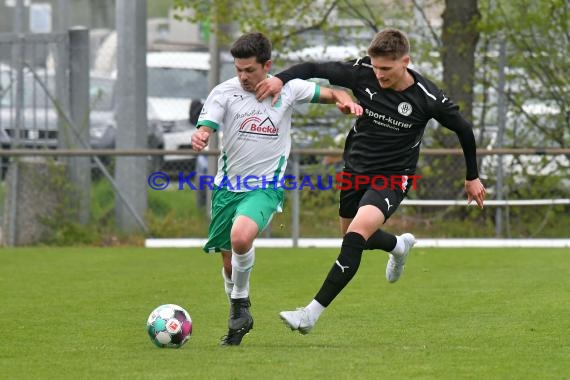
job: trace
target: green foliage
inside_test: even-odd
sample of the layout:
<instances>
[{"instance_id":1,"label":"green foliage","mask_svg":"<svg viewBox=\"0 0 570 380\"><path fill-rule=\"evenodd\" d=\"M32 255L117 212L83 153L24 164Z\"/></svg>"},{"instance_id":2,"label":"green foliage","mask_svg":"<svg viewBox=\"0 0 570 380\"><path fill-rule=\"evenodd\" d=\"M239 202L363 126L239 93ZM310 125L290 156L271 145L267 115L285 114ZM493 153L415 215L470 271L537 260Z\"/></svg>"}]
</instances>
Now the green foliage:
<instances>
[{"instance_id":1,"label":"green foliage","mask_svg":"<svg viewBox=\"0 0 570 380\"><path fill-rule=\"evenodd\" d=\"M209 32L215 32L222 45L230 45L236 35L227 31L235 29L237 34L252 31L258 31L268 35L274 46L274 50L283 53L309 45L322 44L337 44L349 37L356 36L360 31L367 30L378 31L378 25L384 24L384 15L389 12L379 12L375 11L381 4L381 0L361 0L357 1L337 0L324 0L317 3L312 0L253 0L248 2L225 0L215 0L206 2L190 0L175 0L173 7L175 11L191 10L192 15L188 16L178 13L176 17L213 29ZM360 21L347 28L342 26L342 22L336 22L340 19L352 19ZM311 40L313 32L318 32L319 36L316 41ZM370 41L363 41L366 45ZM394 9L389 11L394 14Z\"/></svg>"},{"instance_id":2,"label":"green foliage","mask_svg":"<svg viewBox=\"0 0 570 380\"><path fill-rule=\"evenodd\" d=\"M101 222L106 225L110 223L114 218L115 198L115 194L111 185L106 179L101 179L93 181L91 192L92 197L91 200L91 216L94 221Z\"/></svg>"},{"instance_id":3,"label":"green foliage","mask_svg":"<svg viewBox=\"0 0 570 380\"><path fill-rule=\"evenodd\" d=\"M512 120L513 124L506 127L512 132L516 129L525 130L524 135L515 140L507 140L506 146L519 146L566 147L570 145L570 127L568 115L570 111L568 82L566 73L570 72L570 58L566 52L570 50L570 41L568 37L570 9L568 2L563 0L519 0L511 2L494 2L481 0L483 18L480 24L480 28L489 42L487 46L488 69L496 72L498 65L496 54L499 42L504 39L507 47L507 95L509 107L508 121ZM492 88L496 87L496 76L490 76L487 84Z\"/></svg>"},{"instance_id":4,"label":"green foliage","mask_svg":"<svg viewBox=\"0 0 570 380\"><path fill-rule=\"evenodd\" d=\"M48 158L47 163L48 173L44 176L33 178L39 182L33 185L39 188L42 187L55 197L53 201L54 207L51 213L42 217L41 221L48 229L45 235L44 244L62 246L77 244L92 244L96 239L95 234L91 231L90 226L84 226L79 223L77 216L79 211L77 205L78 191L69 180L66 166L58 164L56 160Z\"/></svg>"},{"instance_id":5,"label":"green foliage","mask_svg":"<svg viewBox=\"0 0 570 380\"><path fill-rule=\"evenodd\" d=\"M169 10L172 5L172 0L153 0L147 2L147 13L149 18L164 18L168 17Z\"/></svg>"},{"instance_id":6,"label":"green foliage","mask_svg":"<svg viewBox=\"0 0 570 380\"><path fill-rule=\"evenodd\" d=\"M205 237L207 233L209 219L207 215L206 210L198 206L196 199L197 194L195 190L184 189L186 190L158 191L149 190L149 207L146 218L150 231L150 235L154 237L194 237L198 236Z\"/></svg>"},{"instance_id":7,"label":"green foliage","mask_svg":"<svg viewBox=\"0 0 570 380\"><path fill-rule=\"evenodd\" d=\"M174 10L192 9L194 14L186 19L193 22L203 22L209 19L212 32L216 32L222 44L227 45L232 42L233 36L220 32L223 25L228 25L237 21L241 32L258 31L267 35L276 47L289 43L298 41L297 31L302 23L304 29L320 23L322 19L326 18L327 10L331 8L332 0L326 0L323 7L316 7L311 0L284 0L279 1L275 0L264 1L260 0L254 0L246 2L226 0L218 0L211 2L207 2L187 0L174 0ZM297 23L292 23L290 18L284 15L296 14Z\"/></svg>"},{"instance_id":8,"label":"green foliage","mask_svg":"<svg viewBox=\"0 0 570 380\"><path fill-rule=\"evenodd\" d=\"M54 246L62 246L92 245L98 243L98 238L92 226L83 226L76 222L64 222L53 228L53 234L46 240L44 244Z\"/></svg>"}]
</instances>

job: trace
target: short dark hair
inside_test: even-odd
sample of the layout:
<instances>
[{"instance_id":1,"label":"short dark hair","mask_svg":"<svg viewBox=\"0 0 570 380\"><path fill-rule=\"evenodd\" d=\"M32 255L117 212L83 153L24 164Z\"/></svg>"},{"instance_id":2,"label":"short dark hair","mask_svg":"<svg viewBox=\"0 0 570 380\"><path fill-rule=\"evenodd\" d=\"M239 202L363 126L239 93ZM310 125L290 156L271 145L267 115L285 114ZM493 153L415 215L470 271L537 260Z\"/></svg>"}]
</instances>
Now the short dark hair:
<instances>
[{"instance_id":1,"label":"short dark hair","mask_svg":"<svg viewBox=\"0 0 570 380\"><path fill-rule=\"evenodd\" d=\"M245 33L237 39L233 44L230 51L234 59L235 58L243 58L241 59L255 57L257 63L264 64L271 59L271 52L272 48L271 43L268 38L261 33L257 32Z\"/></svg>"},{"instance_id":2,"label":"short dark hair","mask_svg":"<svg viewBox=\"0 0 570 380\"><path fill-rule=\"evenodd\" d=\"M410 53L410 47L408 39L404 33L398 29L388 28L377 33L368 47L368 55L372 57L389 57L392 59L398 59Z\"/></svg>"}]
</instances>

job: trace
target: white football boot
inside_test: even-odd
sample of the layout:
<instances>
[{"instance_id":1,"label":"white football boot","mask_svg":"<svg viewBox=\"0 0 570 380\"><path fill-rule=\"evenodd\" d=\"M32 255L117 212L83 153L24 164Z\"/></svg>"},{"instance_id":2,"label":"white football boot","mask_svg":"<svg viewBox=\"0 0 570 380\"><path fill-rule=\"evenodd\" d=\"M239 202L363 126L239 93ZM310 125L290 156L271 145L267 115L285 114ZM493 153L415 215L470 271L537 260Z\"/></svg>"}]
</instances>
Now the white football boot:
<instances>
[{"instance_id":1,"label":"white football boot","mask_svg":"<svg viewBox=\"0 0 570 380\"><path fill-rule=\"evenodd\" d=\"M300 333L304 335L309 333L314 326L316 321L308 311L304 308L298 308L294 311L283 311L278 314L283 321L290 329L294 331L296 330Z\"/></svg>"},{"instance_id":2,"label":"white football boot","mask_svg":"<svg viewBox=\"0 0 570 380\"><path fill-rule=\"evenodd\" d=\"M405 248L403 254L389 254L389 260L386 267L386 278L388 282L393 283L397 281L400 277L404 269L405 264L410 251L416 242L415 238L411 233L406 233L400 236L404 241Z\"/></svg>"}]
</instances>

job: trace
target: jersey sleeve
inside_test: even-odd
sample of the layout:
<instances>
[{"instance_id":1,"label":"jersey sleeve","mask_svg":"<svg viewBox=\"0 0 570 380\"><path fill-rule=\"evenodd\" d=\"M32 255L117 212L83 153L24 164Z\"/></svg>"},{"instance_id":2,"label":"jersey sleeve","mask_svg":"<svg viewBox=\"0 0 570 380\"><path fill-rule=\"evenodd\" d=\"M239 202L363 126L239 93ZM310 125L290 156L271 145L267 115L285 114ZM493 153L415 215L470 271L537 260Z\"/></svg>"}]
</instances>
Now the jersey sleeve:
<instances>
[{"instance_id":1,"label":"jersey sleeve","mask_svg":"<svg viewBox=\"0 0 570 380\"><path fill-rule=\"evenodd\" d=\"M319 78L329 80L330 84L352 89L352 85L356 82L355 76L357 71L353 69L355 61L339 62L333 61L320 63L310 62L306 62L295 65L275 75L278 78L285 84L295 78L304 79Z\"/></svg>"},{"instance_id":2,"label":"jersey sleeve","mask_svg":"<svg viewBox=\"0 0 570 380\"><path fill-rule=\"evenodd\" d=\"M444 93L440 89L433 104L434 118L445 127L456 133L463 151L466 164L466 180L472 180L479 177L476 155L476 143L473 131L473 127L471 123L465 119L459 111L459 107L446 97Z\"/></svg>"},{"instance_id":3,"label":"jersey sleeve","mask_svg":"<svg viewBox=\"0 0 570 380\"><path fill-rule=\"evenodd\" d=\"M299 79L295 79L288 82L284 87L288 91L290 91L292 99L294 99L294 103L315 103L319 101L320 95L320 86L316 83L304 80Z\"/></svg>"},{"instance_id":4,"label":"jersey sleeve","mask_svg":"<svg viewBox=\"0 0 570 380\"><path fill-rule=\"evenodd\" d=\"M208 96L204 104L196 125L198 129L201 126L205 126L217 131L220 127L223 121L226 109L226 103L224 93L222 87L217 85Z\"/></svg>"}]
</instances>

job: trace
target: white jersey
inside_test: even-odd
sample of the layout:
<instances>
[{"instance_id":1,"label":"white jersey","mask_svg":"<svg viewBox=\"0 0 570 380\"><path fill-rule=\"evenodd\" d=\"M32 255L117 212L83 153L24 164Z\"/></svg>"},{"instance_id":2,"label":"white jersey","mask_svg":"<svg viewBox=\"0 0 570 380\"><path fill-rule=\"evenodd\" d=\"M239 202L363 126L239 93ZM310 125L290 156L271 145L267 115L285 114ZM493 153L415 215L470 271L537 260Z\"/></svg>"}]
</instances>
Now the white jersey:
<instances>
[{"instance_id":1,"label":"white jersey","mask_svg":"<svg viewBox=\"0 0 570 380\"><path fill-rule=\"evenodd\" d=\"M197 125L223 131L221 154L218 161L218 170L214 183L231 191L243 192L266 187L280 187L291 148L291 118L294 105L300 103L315 102L319 99L320 87L315 83L297 79L290 81L282 88L280 99L271 107L271 96L260 103L256 98L255 93L246 91L240 86L239 78L235 77L216 86L209 95L202 109Z\"/></svg>"}]
</instances>

